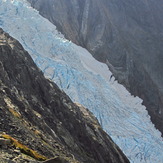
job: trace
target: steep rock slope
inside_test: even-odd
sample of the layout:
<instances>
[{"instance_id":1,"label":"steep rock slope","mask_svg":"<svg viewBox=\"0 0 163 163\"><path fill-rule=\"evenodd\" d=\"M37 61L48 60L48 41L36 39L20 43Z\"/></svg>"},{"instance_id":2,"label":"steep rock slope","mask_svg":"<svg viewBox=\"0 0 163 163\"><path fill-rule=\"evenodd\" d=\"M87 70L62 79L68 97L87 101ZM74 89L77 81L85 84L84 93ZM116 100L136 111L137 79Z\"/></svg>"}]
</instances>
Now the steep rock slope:
<instances>
[{"instance_id":1,"label":"steep rock slope","mask_svg":"<svg viewBox=\"0 0 163 163\"><path fill-rule=\"evenodd\" d=\"M94 57L100 61L105 62L113 73L116 79L126 87L133 94L138 96L143 99L153 122L158 129L163 133L163 64L163 16L163 0L158 1L148 0L82 0L45 0L28 0L40 13L42 15L50 20L65 36L65 37L86 48L92 53Z\"/></svg>"},{"instance_id":2,"label":"steep rock slope","mask_svg":"<svg viewBox=\"0 0 163 163\"><path fill-rule=\"evenodd\" d=\"M43 74L36 66L29 55L18 42L0 29L0 107L0 129L1 133L4 132L16 138L20 141L43 154L47 157L53 157L58 155L62 158L67 158L71 162L84 162L93 163L98 162L102 163L115 162L113 163L122 162L129 162L120 149L116 146L108 135L103 131L95 117L86 109L83 107L73 103L67 95L63 92L52 82L44 78ZM2 137L7 138L3 133Z\"/></svg>"},{"instance_id":3,"label":"steep rock slope","mask_svg":"<svg viewBox=\"0 0 163 163\"><path fill-rule=\"evenodd\" d=\"M156 130L150 120L145 107L141 104L142 100L137 97L131 96L127 90L121 85L116 82L113 77L111 79L111 73L106 65L95 60L88 51L80 47L65 39L64 39L63 35L59 34L55 26L45 19L24 0L5 0L0 2L0 13L1 25L5 31L9 32L13 36L20 41L23 46L31 55L35 62L48 78L52 79L62 89L70 96L72 100L81 104L90 109L98 119L102 126L123 151L132 162L150 163L151 162L163 162L162 153L163 144L160 132Z\"/></svg>"}]
</instances>

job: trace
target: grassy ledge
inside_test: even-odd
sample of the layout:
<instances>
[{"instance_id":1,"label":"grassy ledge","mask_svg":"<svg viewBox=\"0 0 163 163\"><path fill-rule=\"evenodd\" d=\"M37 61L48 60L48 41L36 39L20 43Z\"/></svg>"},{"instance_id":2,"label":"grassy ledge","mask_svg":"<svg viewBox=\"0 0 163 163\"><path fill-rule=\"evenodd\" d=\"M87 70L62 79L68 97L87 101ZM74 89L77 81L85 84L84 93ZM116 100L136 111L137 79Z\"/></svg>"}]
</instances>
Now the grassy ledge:
<instances>
[{"instance_id":1,"label":"grassy ledge","mask_svg":"<svg viewBox=\"0 0 163 163\"><path fill-rule=\"evenodd\" d=\"M12 145L16 147L15 148L21 149L20 150L21 152L27 155L28 155L33 158L39 161L44 161L48 159L46 157L39 154L35 151L22 144L17 140L10 136L10 135L5 134L1 136L4 138L10 140Z\"/></svg>"}]
</instances>

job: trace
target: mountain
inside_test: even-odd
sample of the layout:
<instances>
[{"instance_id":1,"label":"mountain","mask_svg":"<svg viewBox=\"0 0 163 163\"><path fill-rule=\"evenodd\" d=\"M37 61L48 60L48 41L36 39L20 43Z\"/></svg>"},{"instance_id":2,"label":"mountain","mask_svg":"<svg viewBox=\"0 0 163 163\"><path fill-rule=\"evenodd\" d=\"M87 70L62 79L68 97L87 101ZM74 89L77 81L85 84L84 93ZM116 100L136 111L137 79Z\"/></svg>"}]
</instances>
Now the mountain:
<instances>
[{"instance_id":1,"label":"mountain","mask_svg":"<svg viewBox=\"0 0 163 163\"><path fill-rule=\"evenodd\" d=\"M123 84L133 95L138 96L143 99L143 104L146 106L152 121L159 130L163 133L163 65L163 16L163 0L156 1L150 0L83 0L45 0L28 0L32 5L35 8L39 11L41 15L45 17L58 27L56 28L65 35L65 37L73 42L78 44L89 50L94 57L98 60L106 63L114 75L118 82Z\"/></svg>"},{"instance_id":2,"label":"mountain","mask_svg":"<svg viewBox=\"0 0 163 163\"><path fill-rule=\"evenodd\" d=\"M0 113L0 132L1 130L0 146L7 139L11 140L10 143L18 149L11 153L14 147L7 147L8 157L13 159L17 162L25 162L25 157L24 160L20 158L21 152L26 154L39 160L43 160L50 157L61 156L56 159L70 160L67 162L84 162L93 163L98 162L105 163L115 163L120 162L125 163L129 162L120 149L116 146L108 135L103 131L95 117L85 108L80 105L74 104L67 95L58 88L55 84L44 77L42 72L38 69L27 52L23 48L18 41L17 41L0 29L0 106L1 104ZM46 156L33 157L30 150L26 151L24 146L19 146L19 141ZM2 156L2 151L0 154L0 159L4 159L6 149L0 148L5 151Z\"/></svg>"},{"instance_id":3,"label":"mountain","mask_svg":"<svg viewBox=\"0 0 163 163\"><path fill-rule=\"evenodd\" d=\"M27 50L37 65L43 72L47 78L49 78L57 84L59 88L68 94L72 101L79 103L90 110L97 118L105 131L110 135L114 142L118 145L128 158L132 162L150 163L151 162L163 162L162 153L163 143L160 132L153 125L147 112L145 107L141 103L143 102L140 98L132 96L122 85L117 83L106 65L94 59L90 53L85 49L65 39L61 33L57 31L55 26L46 19L44 18L24 0L16 0L12 1L10 0L0 1L0 18L1 22L0 26L7 32L21 43L25 50Z\"/></svg>"}]
</instances>

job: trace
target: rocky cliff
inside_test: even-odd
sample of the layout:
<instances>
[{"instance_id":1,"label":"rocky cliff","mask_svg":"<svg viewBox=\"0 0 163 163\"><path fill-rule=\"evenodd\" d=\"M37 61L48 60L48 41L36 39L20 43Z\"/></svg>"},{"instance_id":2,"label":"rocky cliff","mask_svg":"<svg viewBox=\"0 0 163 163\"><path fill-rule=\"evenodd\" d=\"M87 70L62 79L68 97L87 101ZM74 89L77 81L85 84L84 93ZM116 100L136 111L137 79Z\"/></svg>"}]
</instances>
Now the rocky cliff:
<instances>
[{"instance_id":1,"label":"rocky cliff","mask_svg":"<svg viewBox=\"0 0 163 163\"><path fill-rule=\"evenodd\" d=\"M103 131L95 117L85 108L78 104L74 104L67 95L58 88L55 84L44 77L43 74L36 66L29 55L18 42L7 34L0 28L0 157L0 162L33 162L43 161L46 162L77 162L83 162L94 163L96 162L105 163L129 162L128 160L117 146L113 142L109 136ZM53 158L52 160L47 160Z\"/></svg>"},{"instance_id":2,"label":"rocky cliff","mask_svg":"<svg viewBox=\"0 0 163 163\"><path fill-rule=\"evenodd\" d=\"M137 95L143 99L153 122L158 129L163 133L163 76L162 78L163 70L163 57L162 53L163 49L163 21L162 17L163 13L163 1L143 0L124 0L126 1L118 0L65 0L28 0L36 9L40 11L40 14L49 19L65 36L65 37L82 46L88 49L93 55L98 60L106 63L118 81L124 85L132 94Z\"/></svg>"}]
</instances>

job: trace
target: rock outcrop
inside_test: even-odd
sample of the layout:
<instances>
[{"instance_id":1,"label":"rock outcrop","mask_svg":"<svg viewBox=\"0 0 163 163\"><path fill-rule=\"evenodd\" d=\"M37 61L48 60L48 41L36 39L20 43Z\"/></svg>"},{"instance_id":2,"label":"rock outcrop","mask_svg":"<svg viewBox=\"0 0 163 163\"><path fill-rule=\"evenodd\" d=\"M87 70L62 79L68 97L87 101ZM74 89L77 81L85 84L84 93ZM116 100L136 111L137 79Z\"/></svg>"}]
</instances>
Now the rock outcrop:
<instances>
[{"instance_id":1,"label":"rock outcrop","mask_svg":"<svg viewBox=\"0 0 163 163\"><path fill-rule=\"evenodd\" d=\"M40 11L41 15L49 19L52 23L56 25L59 31L63 33L65 37L89 50L97 60L105 62L113 73L116 79L121 83L133 94L138 96L143 99L153 122L158 129L163 133L163 65L163 57L162 53L163 49L163 21L162 17L163 13L163 4L162 0L160 1L144 0L140 1L134 0L124 0L126 1L118 0L64 0L28 0L32 5L35 8Z\"/></svg>"},{"instance_id":2,"label":"rock outcrop","mask_svg":"<svg viewBox=\"0 0 163 163\"><path fill-rule=\"evenodd\" d=\"M85 108L77 104L74 104L67 95L58 88L55 84L44 77L42 72L37 67L29 55L18 42L7 34L0 28L0 133L0 162L31 162L35 163L40 161L49 162L70 162L75 163L80 162L91 163L112 163L123 162L121 163L129 162L122 152L106 133L101 128L96 118Z\"/></svg>"}]
</instances>

